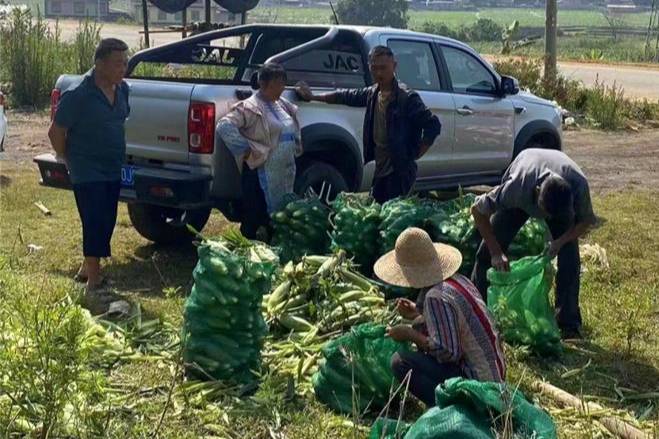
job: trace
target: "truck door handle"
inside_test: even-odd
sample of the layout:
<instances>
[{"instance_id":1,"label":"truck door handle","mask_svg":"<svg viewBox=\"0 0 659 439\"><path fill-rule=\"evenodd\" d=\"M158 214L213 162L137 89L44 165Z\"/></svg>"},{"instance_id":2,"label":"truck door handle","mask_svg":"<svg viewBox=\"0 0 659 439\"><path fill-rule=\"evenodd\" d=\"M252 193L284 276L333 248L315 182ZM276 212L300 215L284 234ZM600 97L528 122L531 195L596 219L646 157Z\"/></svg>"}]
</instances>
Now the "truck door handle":
<instances>
[{"instance_id":1,"label":"truck door handle","mask_svg":"<svg viewBox=\"0 0 659 439\"><path fill-rule=\"evenodd\" d=\"M458 114L465 116L469 116L474 114L474 111L466 105L461 108L459 108L456 110Z\"/></svg>"}]
</instances>

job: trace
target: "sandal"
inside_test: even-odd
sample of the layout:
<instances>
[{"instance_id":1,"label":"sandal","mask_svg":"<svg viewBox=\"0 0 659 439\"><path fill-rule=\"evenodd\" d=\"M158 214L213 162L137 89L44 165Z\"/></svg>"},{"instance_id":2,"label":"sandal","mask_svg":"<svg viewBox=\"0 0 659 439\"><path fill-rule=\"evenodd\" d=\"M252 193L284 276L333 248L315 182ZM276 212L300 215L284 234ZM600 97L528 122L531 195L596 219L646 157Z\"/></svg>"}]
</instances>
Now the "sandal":
<instances>
[{"instance_id":1,"label":"sandal","mask_svg":"<svg viewBox=\"0 0 659 439\"><path fill-rule=\"evenodd\" d=\"M109 289L111 285L110 279L106 276L101 276L101 279L99 283L91 287L86 287L87 292L97 292L97 291Z\"/></svg>"}]
</instances>

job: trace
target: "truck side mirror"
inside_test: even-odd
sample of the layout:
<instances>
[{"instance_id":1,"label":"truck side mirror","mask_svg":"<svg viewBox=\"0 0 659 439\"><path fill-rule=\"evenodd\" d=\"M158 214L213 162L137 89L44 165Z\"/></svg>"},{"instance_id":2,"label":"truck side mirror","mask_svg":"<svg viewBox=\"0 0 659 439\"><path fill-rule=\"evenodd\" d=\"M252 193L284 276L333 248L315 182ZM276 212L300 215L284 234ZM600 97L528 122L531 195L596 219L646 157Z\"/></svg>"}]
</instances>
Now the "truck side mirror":
<instances>
[{"instance_id":1,"label":"truck side mirror","mask_svg":"<svg viewBox=\"0 0 659 439\"><path fill-rule=\"evenodd\" d=\"M517 79L513 77L505 76L501 76L501 90L503 95L514 95L519 93L519 84Z\"/></svg>"}]
</instances>

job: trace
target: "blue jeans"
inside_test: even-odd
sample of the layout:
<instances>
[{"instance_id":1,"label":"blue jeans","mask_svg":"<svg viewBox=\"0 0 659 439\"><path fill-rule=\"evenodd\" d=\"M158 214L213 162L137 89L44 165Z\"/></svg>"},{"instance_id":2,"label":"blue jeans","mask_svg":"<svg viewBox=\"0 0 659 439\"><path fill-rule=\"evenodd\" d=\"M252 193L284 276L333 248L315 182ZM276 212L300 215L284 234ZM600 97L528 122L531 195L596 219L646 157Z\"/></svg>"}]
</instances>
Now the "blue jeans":
<instances>
[{"instance_id":1,"label":"blue jeans","mask_svg":"<svg viewBox=\"0 0 659 439\"><path fill-rule=\"evenodd\" d=\"M407 374L411 371L409 386L410 392L429 407L435 406L435 388L449 378L464 376L461 369L456 363L441 363L431 356L426 353L401 351L393 355L391 361L391 367L395 377L400 383L404 380Z\"/></svg>"}]
</instances>

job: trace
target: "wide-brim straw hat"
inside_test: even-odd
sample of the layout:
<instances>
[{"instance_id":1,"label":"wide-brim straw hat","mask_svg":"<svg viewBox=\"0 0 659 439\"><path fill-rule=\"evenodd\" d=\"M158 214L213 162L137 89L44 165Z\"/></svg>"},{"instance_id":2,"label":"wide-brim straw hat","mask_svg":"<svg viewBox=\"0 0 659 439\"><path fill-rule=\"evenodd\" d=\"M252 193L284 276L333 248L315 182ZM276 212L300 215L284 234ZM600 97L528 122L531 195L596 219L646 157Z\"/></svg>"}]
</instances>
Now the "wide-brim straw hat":
<instances>
[{"instance_id":1,"label":"wide-brim straw hat","mask_svg":"<svg viewBox=\"0 0 659 439\"><path fill-rule=\"evenodd\" d=\"M426 288L437 284L453 276L461 266L462 256L459 250L452 246L439 243L433 243L427 232L418 228L408 228L400 234L396 241L395 249L379 258L374 267L374 272L382 281L396 286L414 288Z\"/></svg>"}]
</instances>

